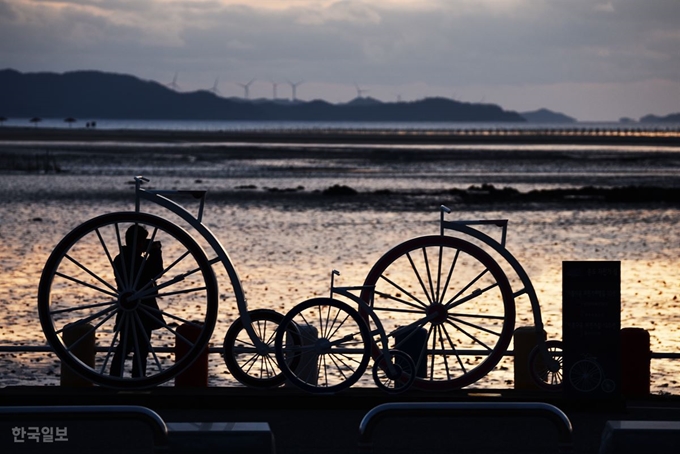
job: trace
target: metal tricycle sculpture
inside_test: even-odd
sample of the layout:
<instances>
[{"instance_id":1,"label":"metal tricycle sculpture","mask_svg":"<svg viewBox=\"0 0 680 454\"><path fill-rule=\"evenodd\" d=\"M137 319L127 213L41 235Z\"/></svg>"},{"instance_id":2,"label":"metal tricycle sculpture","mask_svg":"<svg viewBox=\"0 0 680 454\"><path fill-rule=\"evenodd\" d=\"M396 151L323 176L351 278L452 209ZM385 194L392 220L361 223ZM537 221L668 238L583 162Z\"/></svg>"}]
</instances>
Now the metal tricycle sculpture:
<instances>
[{"instance_id":1,"label":"metal tricycle sculpture","mask_svg":"<svg viewBox=\"0 0 680 454\"><path fill-rule=\"evenodd\" d=\"M376 262L361 287L336 287L332 271L330 296L301 302L285 315L267 309L249 310L239 277L224 247L202 220L206 191L145 190L143 177L135 177L135 211L107 213L80 224L60 241L46 262L39 285L38 306L43 333L59 358L75 372L99 385L117 388L148 388L166 382L190 366L206 348L216 324L220 293L235 302L240 314L224 336L223 355L230 372L240 383L255 387L276 387L287 379L309 392L337 392L359 381L372 358L374 383L389 392L402 392L412 385L423 390L453 390L472 384L492 370L504 355L514 332L516 298L527 294L532 308L538 345L530 356L531 376L545 389L559 389L562 382L560 342L546 341L537 296L525 270L505 247L507 220L447 221L448 208L441 206L439 234L414 238L394 247ZM518 276L522 288L513 289L503 269L483 247L502 257ZM78 345L95 336L96 344L94 364L75 355ZM153 203L178 216L178 223L141 210L141 201ZM170 198L184 195L198 199L197 216ZM231 289L219 290L216 274L220 265L226 272ZM475 227L483 225L501 228L500 242ZM175 343L183 343L185 355L173 355ZM196 232L203 246L186 229Z\"/></svg>"}]
</instances>

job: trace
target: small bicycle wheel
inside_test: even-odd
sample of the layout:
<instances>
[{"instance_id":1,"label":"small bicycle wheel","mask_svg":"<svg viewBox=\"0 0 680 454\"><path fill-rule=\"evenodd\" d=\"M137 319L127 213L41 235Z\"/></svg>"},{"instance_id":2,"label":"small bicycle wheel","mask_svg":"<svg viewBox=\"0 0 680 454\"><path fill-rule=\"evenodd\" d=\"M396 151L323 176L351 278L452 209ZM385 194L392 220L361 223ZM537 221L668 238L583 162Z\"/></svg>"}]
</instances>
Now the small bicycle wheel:
<instances>
[{"instance_id":1,"label":"small bicycle wheel","mask_svg":"<svg viewBox=\"0 0 680 454\"><path fill-rule=\"evenodd\" d=\"M407 354L398 350L393 350L389 352L393 369L391 372L389 366L386 362L385 355L382 355L375 361L372 372L374 381L379 388L391 394L396 394L408 390L415 380L416 374L416 365L412 358Z\"/></svg>"},{"instance_id":2,"label":"small bicycle wheel","mask_svg":"<svg viewBox=\"0 0 680 454\"><path fill-rule=\"evenodd\" d=\"M558 368L554 371L554 367L550 367L544 363L545 361L538 346L534 347L531 352L528 359L530 375L536 385L542 389L549 391L560 391L563 387L563 345L561 341L554 340L550 340L545 342L547 350L553 360L557 361Z\"/></svg>"},{"instance_id":3,"label":"small bicycle wheel","mask_svg":"<svg viewBox=\"0 0 680 454\"><path fill-rule=\"evenodd\" d=\"M514 298L506 275L490 255L477 246L458 238L443 236L425 236L406 241L386 253L373 267L366 278L361 296L364 301L368 302L380 319L390 339L390 348L405 351L416 363L415 387L426 390L447 390L460 388L475 382L485 375L500 361L512 338L515 316ZM371 353L376 360L381 353L379 346L374 344ZM360 313L369 324L370 316L364 309Z\"/></svg>"},{"instance_id":4,"label":"small bicycle wheel","mask_svg":"<svg viewBox=\"0 0 680 454\"><path fill-rule=\"evenodd\" d=\"M276 356L281 370L289 381L301 389L314 393L334 393L350 387L362 376L366 369L370 358L369 347L371 341L368 328L356 310L343 302L328 298L314 298L296 305L284 318L277 331L275 343ZM300 334L298 339L290 335L291 332Z\"/></svg>"},{"instance_id":5,"label":"small bicycle wheel","mask_svg":"<svg viewBox=\"0 0 680 454\"><path fill-rule=\"evenodd\" d=\"M48 259L41 275L38 294L38 309L41 325L48 342L61 360L78 374L96 384L117 388L143 388L161 384L181 372L203 353L216 323L218 302L218 290L215 276L205 253L186 231L165 219L149 214L134 212L121 212L102 215L85 222L66 235L56 247ZM94 361L76 356L73 351L93 340L96 344Z\"/></svg>"},{"instance_id":6,"label":"small bicycle wheel","mask_svg":"<svg viewBox=\"0 0 680 454\"><path fill-rule=\"evenodd\" d=\"M276 331L284 316L275 311L262 309L248 312L257 337L263 342L259 345L255 345L245 329L242 318L237 318L227 331L224 341L224 360L231 374L242 384L253 387L265 388L276 387L284 383L285 378L276 361L274 346ZM291 368L295 368L295 364L291 364Z\"/></svg>"}]
</instances>

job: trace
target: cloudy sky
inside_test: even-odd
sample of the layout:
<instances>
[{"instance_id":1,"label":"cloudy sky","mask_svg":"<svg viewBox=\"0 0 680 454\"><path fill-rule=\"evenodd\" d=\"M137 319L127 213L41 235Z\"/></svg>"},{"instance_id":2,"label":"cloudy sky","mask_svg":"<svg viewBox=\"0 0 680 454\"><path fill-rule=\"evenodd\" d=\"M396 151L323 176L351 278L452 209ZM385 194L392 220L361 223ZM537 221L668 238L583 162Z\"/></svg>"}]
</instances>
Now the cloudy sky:
<instances>
[{"instance_id":1,"label":"cloudy sky","mask_svg":"<svg viewBox=\"0 0 680 454\"><path fill-rule=\"evenodd\" d=\"M167 84L175 79L181 90L211 89L216 83L221 96L244 96L243 83L256 79L250 86L250 97L272 97L275 83L278 97L291 97L291 82L305 81L297 87L297 98L307 100L319 98L334 102L348 102L359 93L386 101L412 100L430 96L443 96L463 101L496 103L509 110L526 111L545 107L585 121L617 120L624 116L636 119L649 113L664 115L680 111L680 0L4 0L0 0L0 68L12 68L24 72L46 71L57 72L91 69L129 74Z\"/></svg>"}]
</instances>

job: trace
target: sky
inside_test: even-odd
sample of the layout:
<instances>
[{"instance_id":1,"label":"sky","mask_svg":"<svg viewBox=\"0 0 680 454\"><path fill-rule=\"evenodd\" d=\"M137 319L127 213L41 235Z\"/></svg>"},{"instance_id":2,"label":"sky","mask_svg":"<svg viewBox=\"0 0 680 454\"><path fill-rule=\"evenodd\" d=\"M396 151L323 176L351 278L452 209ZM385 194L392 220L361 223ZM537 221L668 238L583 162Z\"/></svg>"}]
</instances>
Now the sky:
<instances>
[{"instance_id":1,"label":"sky","mask_svg":"<svg viewBox=\"0 0 680 454\"><path fill-rule=\"evenodd\" d=\"M11 68L23 72L63 72L79 70L96 70L127 74L165 84L175 82L181 91L217 88L220 97L245 96L243 85L255 79L249 86L249 98L292 98L292 83L297 83L297 98L303 100L324 99L332 103L348 102L360 94L386 101L406 101L438 96L465 102L495 103L508 110L522 112L545 108L585 121L616 121L622 117L637 119L647 114L664 115L680 112L680 0L181 0L0 0L0 69Z\"/></svg>"}]
</instances>

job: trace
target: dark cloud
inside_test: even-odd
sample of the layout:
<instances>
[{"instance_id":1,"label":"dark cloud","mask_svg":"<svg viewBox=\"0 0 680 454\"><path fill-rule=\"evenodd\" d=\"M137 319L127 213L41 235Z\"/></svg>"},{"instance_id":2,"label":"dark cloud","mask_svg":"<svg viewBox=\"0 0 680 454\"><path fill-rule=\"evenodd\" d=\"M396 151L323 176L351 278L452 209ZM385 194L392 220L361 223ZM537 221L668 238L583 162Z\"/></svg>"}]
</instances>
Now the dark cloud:
<instances>
[{"instance_id":1,"label":"dark cloud","mask_svg":"<svg viewBox=\"0 0 680 454\"><path fill-rule=\"evenodd\" d=\"M421 6L405 2L373 1L339 1L321 7L319 2L296 1L289 7L263 8L244 1L242 5L218 1L56 0L0 2L0 59L4 66L25 70L50 70L99 69L132 73L144 78L169 78L179 70L187 86L203 86L219 74L221 80L230 81L273 78L314 80L320 83L352 85L357 80L365 84L392 86L420 84L461 90L468 86L524 87L528 85L628 84L660 79L678 83L680 55L680 34L677 26L680 4L677 0L619 0L595 2L588 0L423 1Z\"/></svg>"}]
</instances>

